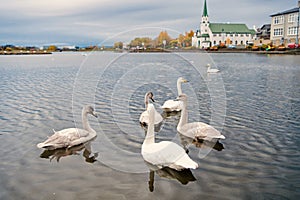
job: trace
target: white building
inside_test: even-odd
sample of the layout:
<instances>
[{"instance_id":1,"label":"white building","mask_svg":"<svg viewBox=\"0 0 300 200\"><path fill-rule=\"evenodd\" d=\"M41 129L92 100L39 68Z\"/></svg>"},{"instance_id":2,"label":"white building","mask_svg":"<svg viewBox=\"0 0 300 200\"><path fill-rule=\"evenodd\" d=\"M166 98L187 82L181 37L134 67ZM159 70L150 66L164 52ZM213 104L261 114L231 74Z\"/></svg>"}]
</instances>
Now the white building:
<instances>
[{"instance_id":1,"label":"white building","mask_svg":"<svg viewBox=\"0 0 300 200\"><path fill-rule=\"evenodd\" d=\"M273 44L277 46L278 45L283 44L286 46L290 43L297 43L297 35L299 40L299 26L298 19L299 13L300 1L298 1L298 7L281 12L274 14L271 15L272 19L271 26L271 33L270 38Z\"/></svg>"},{"instance_id":2,"label":"white building","mask_svg":"<svg viewBox=\"0 0 300 200\"><path fill-rule=\"evenodd\" d=\"M229 23L210 23L207 8L206 0L204 0L204 5L202 19L201 17L200 29L196 31L194 36L192 39L192 46L199 48L208 48L212 46L223 45L229 46L230 45L241 46L245 47L249 42L253 42L253 39L255 35L255 30L248 28L245 24Z\"/></svg>"}]
</instances>

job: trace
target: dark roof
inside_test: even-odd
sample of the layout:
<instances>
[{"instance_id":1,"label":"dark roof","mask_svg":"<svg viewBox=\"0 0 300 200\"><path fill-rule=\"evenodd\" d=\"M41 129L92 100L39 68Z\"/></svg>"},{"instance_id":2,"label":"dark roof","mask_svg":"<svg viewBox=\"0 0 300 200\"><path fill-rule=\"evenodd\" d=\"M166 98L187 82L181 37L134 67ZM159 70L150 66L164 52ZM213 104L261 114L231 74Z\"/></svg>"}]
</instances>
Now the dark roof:
<instances>
[{"instance_id":1,"label":"dark roof","mask_svg":"<svg viewBox=\"0 0 300 200\"><path fill-rule=\"evenodd\" d=\"M290 9L285 11L270 15L270 17L279 16L279 15L283 15L291 13L299 12L299 8L295 7L297 8Z\"/></svg>"},{"instance_id":2,"label":"dark roof","mask_svg":"<svg viewBox=\"0 0 300 200\"><path fill-rule=\"evenodd\" d=\"M248 29L248 28L245 24L241 24L223 23L210 23L209 26L213 34L214 33L242 33L247 34L245 33L252 34L253 34L253 31L255 35L255 31L253 30Z\"/></svg>"}]
</instances>

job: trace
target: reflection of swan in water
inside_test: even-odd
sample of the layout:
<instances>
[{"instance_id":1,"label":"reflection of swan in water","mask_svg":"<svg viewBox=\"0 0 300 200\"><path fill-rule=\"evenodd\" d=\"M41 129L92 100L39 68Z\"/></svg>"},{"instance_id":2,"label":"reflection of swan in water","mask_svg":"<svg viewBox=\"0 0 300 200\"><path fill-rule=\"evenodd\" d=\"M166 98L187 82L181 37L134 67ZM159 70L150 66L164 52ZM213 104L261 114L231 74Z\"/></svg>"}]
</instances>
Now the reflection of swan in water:
<instances>
[{"instance_id":1,"label":"reflection of swan in water","mask_svg":"<svg viewBox=\"0 0 300 200\"><path fill-rule=\"evenodd\" d=\"M58 163L60 159L60 158L73 155L79 155L82 150L83 150L83 157L85 157L85 161L91 163L95 162L97 157L98 157L98 153L93 153L93 155L90 154L92 154L91 147L91 142L87 142L87 143L74 146L70 148L63 148L51 150L45 149L40 156L42 158L50 159L51 162L54 159L56 159Z\"/></svg>"},{"instance_id":2,"label":"reflection of swan in water","mask_svg":"<svg viewBox=\"0 0 300 200\"><path fill-rule=\"evenodd\" d=\"M87 115L90 114L96 117L97 117L96 113L95 113L93 108L90 106L84 106L82 112L82 117L83 129L73 128L69 128L61 130L56 132L45 141L37 145L38 148L45 148L50 150L62 148L68 147L67 148L81 144L87 142L92 139L96 137L96 131L91 128L88 121Z\"/></svg>"},{"instance_id":3,"label":"reflection of swan in water","mask_svg":"<svg viewBox=\"0 0 300 200\"><path fill-rule=\"evenodd\" d=\"M182 102L173 100L168 100L162 105L162 109L166 112L177 112L182 110ZM181 83L184 83L189 82L187 80L181 77L179 77L177 81L177 86L178 96L182 94Z\"/></svg>"},{"instance_id":4,"label":"reflection of swan in water","mask_svg":"<svg viewBox=\"0 0 300 200\"><path fill-rule=\"evenodd\" d=\"M188 137L198 140L208 140L215 141L219 139L225 139L225 137L217 130L213 127L205 123L201 122L196 122L188 123L187 99L187 95L183 94L178 97L178 100L183 102L183 108L182 108L180 120L177 126L177 131L182 134Z\"/></svg>"},{"instance_id":5,"label":"reflection of swan in water","mask_svg":"<svg viewBox=\"0 0 300 200\"><path fill-rule=\"evenodd\" d=\"M169 179L173 180L172 179L179 181L181 184L185 185L188 184L188 183L196 180L196 179L193 175L190 169L184 169L179 171L168 167L165 167L160 169L159 167L145 161L146 165L148 166L150 170L149 175L149 179L148 183L149 185L149 189L152 193L154 190L154 177L155 173L159 175L160 177Z\"/></svg>"},{"instance_id":6,"label":"reflection of swan in water","mask_svg":"<svg viewBox=\"0 0 300 200\"><path fill-rule=\"evenodd\" d=\"M218 151L222 151L224 148L223 144L218 141L211 141L203 140L199 140L184 136L183 134L178 133L178 134L180 138L181 143L183 147L186 151L188 154L188 146L190 145L194 145L195 147L203 149L204 151L207 150L213 149Z\"/></svg>"},{"instance_id":7,"label":"reflection of swan in water","mask_svg":"<svg viewBox=\"0 0 300 200\"><path fill-rule=\"evenodd\" d=\"M186 153L183 148L175 143L168 141L163 141L155 144L154 122L155 110L153 104L149 104L147 110L149 117L149 122L148 127L147 134L142 145L141 153L145 161L146 161L161 168L165 167L169 167L178 170L182 170L186 168L196 169L199 165L191 159Z\"/></svg>"},{"instance_id":8,"label":"reflection of swan in water","mask_svg":"<svg viewBox=\"0 0 300 200\"><path fill-rule=\"evenodd\" d=\"M147 128L147 126L149 122L149 115L147 111L149 100L153 101L151 102L155 102L155 100L153 98L153 93L151 92L147 92L144 99L145 107L146 110L141 114L139 119L140 123L143 128ZM163 118L155 109L154 107L155 117L154 123L155 125L155 130L157 133L160 129L163 121Z\"/></svg>"}]
</instances>

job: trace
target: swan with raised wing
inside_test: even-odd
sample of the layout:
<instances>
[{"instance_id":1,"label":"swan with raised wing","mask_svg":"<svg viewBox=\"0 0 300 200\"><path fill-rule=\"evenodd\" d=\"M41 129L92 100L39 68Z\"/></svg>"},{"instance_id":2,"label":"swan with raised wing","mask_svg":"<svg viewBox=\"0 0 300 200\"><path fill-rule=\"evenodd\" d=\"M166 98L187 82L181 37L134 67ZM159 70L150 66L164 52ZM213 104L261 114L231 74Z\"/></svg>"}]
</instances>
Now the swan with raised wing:
<instances>
[{"instance_id":1,"label":"swan with raised wing","mask_svg":"<svg viewBox=\"0 0 300 200\"><path fill-rule=\"evenodd\" d=\"M178 101L170 100L168 100L163 104L162 109L167 112L172 112L177 111L175 112L181 111L183 104L182 106L182 102ZM181 83L184 83L189 82L187 80L181 77L180 76L177 80L177 88L178 96L182 94Z\"/></svg>"},{"instance_id":2,"label":"swan with raised wing","mask_svg":"<svg viewBox=\"0 0 300 200\"><path fill-rule=\"evenodd\" d=\"M94 116L95 117L97 117L97 115L94 111L93 107L89 106L84 106L82 112L82 117L83 129L75 128L69 128L61 130L56 132L45 141L36 145L39 148L45 148L50 150L62 148L69 148L89 141L97 136L96 131L91 128L89 124L87 115L90 114Z\"/></svg>"},{"instance_id":3,"label":"swan with raised wing","mask_svg":"<svg viewBox=\"0 0 300 200\"><path fill-rule=\"evenodd\" d=\"M172 168L176 170L191 169L196 169L199 165L191 159L182 147L177 144L173 142L167 141L162 141L158 143L155 143L154 123L155 111L153 104L149 104L147 110L149 117L149 122L147 132L141 149L141 153L145 161L151 163L159 168L168 167Z\"/></svg>"},{"instance_id":4,"label":"swan with raised wing","mask_svg":"<svg viewBox=\"0 0 300 200\"><path fill-rule=\"evenodd\" d=\"M198 140L208 140L213 141L211 140L225 139L225 137L217 130L213 127L205 123L201 122L196 122L188 123L187 99L187 94L182 94L176 99L178 100L182 102L183 102L183 107L178 125L177 126L177 131L187 137L189 137Z\"/></svg>"},{"instance_id":5,"label":"swan with raised wing","mask_svg":"<svg viewBox=\"0 0 300 200\"><path fill-rule=\"evenodd\" d=\"M145 95L144 99L145 107L146 110L141 114L139 120L141 125L146 126L149 122L149 116L147 111L148 103L149 105L149 100L152 100L150 101L155 102L153 98L153 93L151 92L147 92ZM155 114L155 118L154 123L156 125L160 124L163 120L163 117L155 110L154 109Z\"/></svg>"},{"instance_id":6,"label":"swan with raised wing","mask_svg":"<svg viewBox=\"0 0 300 200\"><path fill-rule=\"evenodd\" d=\"M217 73L221 71L217 69L211 69L211 65L209 64L207 64L208 70L207 68L207 73Z\"/></svg>"}]
</instances>

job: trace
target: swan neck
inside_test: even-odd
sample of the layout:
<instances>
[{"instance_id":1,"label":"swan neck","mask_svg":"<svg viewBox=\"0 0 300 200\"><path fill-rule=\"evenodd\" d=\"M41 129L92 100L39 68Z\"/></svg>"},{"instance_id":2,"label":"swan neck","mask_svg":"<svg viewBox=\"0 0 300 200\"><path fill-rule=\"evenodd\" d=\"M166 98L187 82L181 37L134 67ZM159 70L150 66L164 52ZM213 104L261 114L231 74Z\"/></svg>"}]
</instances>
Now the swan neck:
<instances>
[{"instance_id":1,"label":"swan neck","mask_svg":"<svg viewBox=\"0 0 300 200\"><path fill-rule=\"evenodd\" d=\"M149 96L147 94L144 99L145 107L146 111L147 110L149 101Z\"/></svg>"},{"instance_id":2,"label":"swan neck","mask_svg":"<svg viewBox=\"0 0 300 200\"><path fill-rule=\"evenodd\" d=\"M147 135L146 133L145 139L143 144L151 144L155 143L155 138L154 127L155 113L153 109L152 112L149 113L149 121L147 131Z\"/></svg>"},{"instance_id":3,"label":"swan neck","mask_svg":"<svg viewBox=\"0 0 300 200\"><path fill-rule=\"evenodd\" d=\"M177 86L178 96L182 94L181 83L180 81L177 81Z\"/></svg>"},{"instance_id":4,"label":"swan neck","mask_svg":"<svg viewBox=\"0 0 300 200\"><path fill-rule=\"evenodd\" d=\"M185 104L184 102L183 107L181 111L181 113L180 120L178 126L181 127L185 125L186 123L187 125L188 119L188 113L186 103Z\"/></svg>"},{"instance_id":5,"label":"swan neck","mask_svg":"<svg viewBox=\"0 0 300 200\"><path fill-rule=\"evenodd\" d=\"M92 132L92 129L89 124L87 115L88 115L84 110L82 113L82 117L83 129L84 129L90 132L91 130Z\"/></svg>"}]
</instances>

